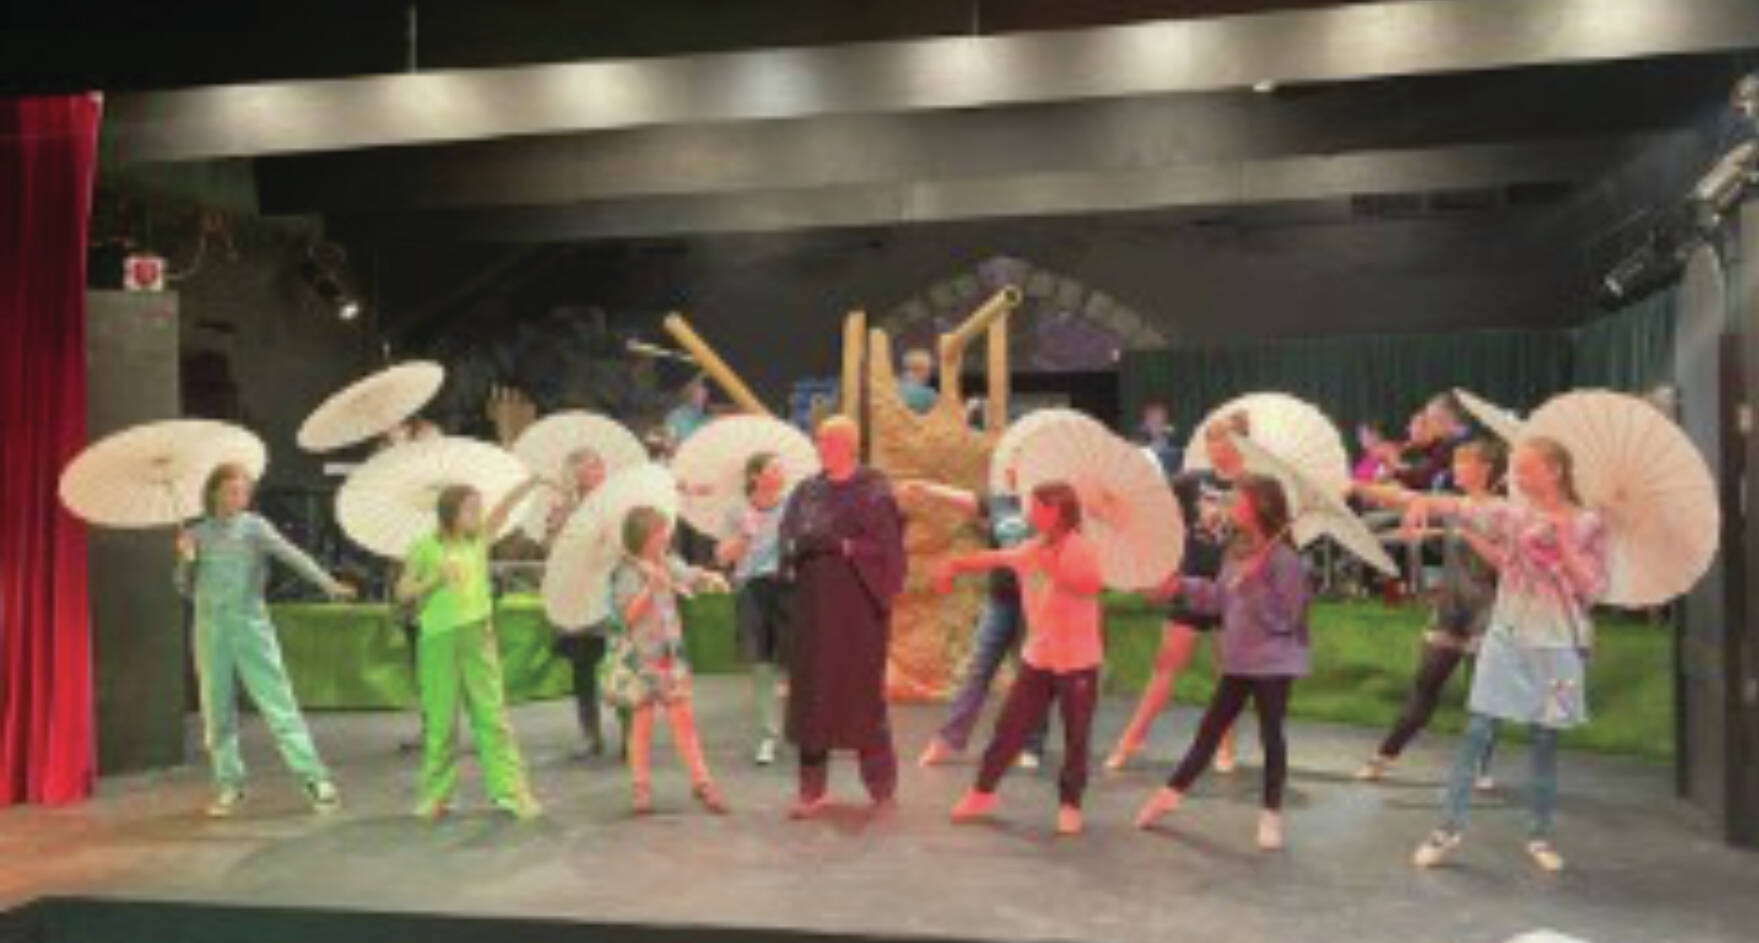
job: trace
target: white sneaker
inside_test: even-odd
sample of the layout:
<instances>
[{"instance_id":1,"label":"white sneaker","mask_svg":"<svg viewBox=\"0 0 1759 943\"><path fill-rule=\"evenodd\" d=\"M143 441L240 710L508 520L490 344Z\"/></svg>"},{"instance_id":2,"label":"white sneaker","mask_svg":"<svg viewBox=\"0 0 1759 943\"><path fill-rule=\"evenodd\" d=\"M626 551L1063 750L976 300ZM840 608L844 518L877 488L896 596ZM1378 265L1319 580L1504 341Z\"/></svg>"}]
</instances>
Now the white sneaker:
<instances>
[{"instance_id":1,"label":"white sneaker","mask_svg":"<svg viewBox=\"0 0 1759 943\"><path fill-rule=\"evenodd\" d=\"M1369 760L1355 772L1354 778L1359 781L1371 782L1383 780L1391 766L1393 761L1383 756L1377 756Z\"/></svg>"},{"instance_id":2,"label":"white sneaker","mask_svg":"<svg viewBox=\"0 0 1759 943\"><path fill-rule=\"evenodd\" d=\"M244 801L244 794L241 789L234 787L224 787L219 790L206 808L206 815L212 818L226 818L235 814Z\"/></svg>"},{"instance_id":3,"label":"white sneaker","mask_svg":"<svg viewBox=\"0 0 1759 943\"><path fill-rule=\"evenodd\" d=\"M1476 791L1486 793L1494 791L1497 785L1494 776L1487 774L1481 774L1475 780L1474 787Z\"/></svg>"},{"instance_id":4,"label":"white sneaker","mask_svg":"<svg viewBox=\"0 0 1759 943\"><path fill-rule=\"evenodd\" d=\"M1461 832L1444 829L1438 829L1430 834L1416 850L1413 856L1413 862L1416 867L1425 869L1437 866L1456 848L1463 842L1463 836Z\"/></svg>"},{"instance_id":5,"label":"white sneaker","mask_svg":"<svg viewBox=\"0 0 1759 943\"><path fill-rule=\"evenodd\" d=\"M308 785L307 792L315 812L322 814L332 813L339 810L341 806L340 796L335 786L332 782L325 780Z\"/></svg>"},{"instance_id":6,"label":"white sneaker","mask_svg":"<svg viewBox=\"0 0 1759 943\"><path fill-rule=\"evenodd\" d=\"M1552 844L1548 841L1543 839L1535 839L1528 842L1525 850L1539 868L1548 873L1556 873L1562 871L1565 866L1565 860Z\"/></svg>"},{"instance_id":7,"label":"white sneaker","mask_svg":"<svg viewBox=\"0 0 1759 943\"><path fill-rule=\"evenodd\" d=\"M775 739L765 737L758 745L755 756L755 763L760 766L769 766L775 763L777 758L777 745Z\"/></svg>"},{"instance_id":8,"label":"white sneaker","mask_svg":"<svg viewBox=\"0 0 1759 943\"><path fill-rule=\"evenodd\" d=\"M1282 814L1276 811L1264 810L1260 815L1257 831L1257 844L1260 849L1266 851L1273 851L1280 850L1284 843Z\"/></svg>"},{"instance_id":9,"label":"white sneaker","mask_svg":"<svg viewBox=\"0 0 1759 943\"><path fill-rule=\"evenodd\" d=\"M1022 770L1035 771L1041 768L1042 764L1042 758L1037 754L1030 751L1023 751L1019 755L1016 761L1016 766Z\"/></svg>"}]
</instances>

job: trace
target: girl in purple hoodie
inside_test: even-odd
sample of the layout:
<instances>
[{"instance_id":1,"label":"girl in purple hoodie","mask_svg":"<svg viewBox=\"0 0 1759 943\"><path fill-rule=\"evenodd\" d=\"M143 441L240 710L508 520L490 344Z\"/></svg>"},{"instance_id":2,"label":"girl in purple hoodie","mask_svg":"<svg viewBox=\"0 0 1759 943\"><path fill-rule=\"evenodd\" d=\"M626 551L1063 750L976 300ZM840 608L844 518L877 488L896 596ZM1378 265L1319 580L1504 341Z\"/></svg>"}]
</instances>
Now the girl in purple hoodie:
<instances>
[{"instance_id":1,"label":"girl in purple hoodie","mask_svg":"<svg viewBox=\"0 0 1759 943\"><path fill-rule=\"evenodd\" d=\"M1222 673L1195 739L1166 786L1149 798L1137 815L1136 826L1146 828L1179 806L1185 793L1212 761L1222 734L1233 724L1249 699L1255 703L1264 758L1263 806L1257 832L1258 847L1270 851L1283 846L1281 810L1286 771L1285 718L1293 681L1309 672L1309 639L1306 618L1309 594L1305 569L1289 538L1290 512L1283 488L1275 478L1248 474L1237 481L1237 498L1232 507L1236 532L1218 579L1173 578L1159 590L1162 597L1182 595L1191 609L1221 617L1218 651Z\"/></svg>"}]
</instances>

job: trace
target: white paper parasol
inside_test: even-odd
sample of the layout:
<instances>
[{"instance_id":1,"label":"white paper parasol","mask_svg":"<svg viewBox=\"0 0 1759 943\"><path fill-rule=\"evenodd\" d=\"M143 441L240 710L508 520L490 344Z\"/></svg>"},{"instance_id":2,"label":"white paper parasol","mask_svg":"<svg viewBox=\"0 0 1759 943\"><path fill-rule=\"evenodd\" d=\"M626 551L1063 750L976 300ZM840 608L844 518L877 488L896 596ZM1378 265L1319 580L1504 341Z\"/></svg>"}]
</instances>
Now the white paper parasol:
<instances>
[{"instance_id":1,"label":"white paper parasol","mask_svg":"<svg viewBox=\"0 0 1759 943\"><path fill-rule=\"evenodd\" d=\"M532 424L513 442L512 450L532 472L551 485L535 492L521 523L525 533L535 541L545 541L550 516L568 483L564 481L568 459L582 449L589 449L599 456L607 475L648 461L647 451L638 438L622 424L608 417L582 410L571 410L550 415Z\"/></svg>"},{"instance_id":2,"label":"white paper parasol","mask_svg":"<svg viewBox=\"0 0 1759 943\"><path fill-rule=\"evenodd\" d=\"M1038 427L1053 422L1090 425L1094 431L1107 432L1101 423L1084 413L1067 408L1047 408L1033 411L1015 420L1000 435L992 451L989 467L989 489L997 494L1010 491L1006 473L1009 466L1016 459L1020 443Z\"/></svg>"},{"instance_id":3,"label":"white paper parasol","mask_svg":"<svg viewBox=\"0 0 1759 943\"><path fill-rule=\"evenodd\" d=\"M1020 493L1027 494L1040 483L1060 480L1076 488L1083 509L1083 533L1095 543L1105 584L1120 590L1140 590L1157 586L1178 569L1184 547L1184 524L1176 499L1158 462L1149 460L1135 445L1125 442L1084 416L1049 418L1037 424L1019 441L1016 464Z\"/></svg>"},{"instance_id":4,"label":"white paper parasol","mask_svg":"<svg viewBox=\"0 0 1759 943\"><path fill-rule=\"evenodd\" d=\"M1518 441L1522 433L1523 422L1517 414L1485 400L1466 390L1455 388L1454 393L1455 397L1477 423L1510 445Z\"/></svg>"},{"instance_id":5,"label":"white paper parasol","mask_svg":"<svg viewBox=\"0 0 1759 943\"><path fill-rule=\"evenodd\" d=\"M1266 392L1245 395L1222 405L1210 413L1194 432L1185 454L1185 470L1209 469L1209 458L1203 442L1204 431L1211 423L1243 410L1249 416L1251 440L1313 481L1332 489L1332 493L1341 494L1349 481L1349 460L1341 436L1325 414L1309 403L1287 394Z\"/></svg>"},{"instance_id":6,"label":"white paper parasol","mask_svg":"<svg viewBox=\"0 0 1759 943\"><path fill-rule=\"evenodd\" d=\"M507 495L531 477L523 462L506 450L484 442L457 436L399 444L378 452L346 479L336 498L337 521L350 539L369 551L390 558L403 558L415 540L436 528L435 506L440 493L451 485L471 485L481 493L482 512L486 515ZM510 530L519 517L517 508L496 538Z\"/></svg>"},{"instance_id":7,"label":"white paper parasol","mask_svg":"<svg viewBox=\"0 0 1759 943\"><path fill-rule=\"evenodd\" d=\"M1235 436L1235 442L1249 471L1274 478L1281 482L1289 505L1292 535L1298 545L1305 546L1324 536L1329 536L1353 555L1380 572L1393 577L1398 577L1398 568L1379 539L1340 497L1340 491L1311 477L1249 438Z\"/></svg>"},{"instance_id":8,"label":"white paper parasol","mask_svg":"<svg viewBox=\"0 0 1759 943\"><path fill-rule=\"evenodd\" d=\"M60 499L70 512L91 524L120 528L150 528L180 523L202 513L202 488L213 469L226 462L243 466L254 479L260 477L268 460L263 442L248 430L220 421L181 419L140 425L114 433L86 447L63 471L59 484Z\"/></svg>"},{"instance_id":9,"label":"white paper parasol","mask_svg":"<svg viewBox=\"0 0 1759 943\"><path fill-rule=\"evenodd\" d=\"M669 464L680 485L682 517L696 530L712 538L724 537L728 515L744 505L744 468L750 456L764 451L778 455L789 488L820 470L820 463L813 442L794 426L767 416L739 415L715 419L684 441Z\"/></svg>"},{"instance_id":10,"label":"white paper parasol","mask_svg":"<svg viewBox=\"0 0 1759 943\"><path fill-rule=\"evenodd\" d=\"M298 430L296 441L301 448L310 452L332 451L379 436L415 414L432 399L444 382L445 372L443 366L430 361L411 361L385 369L360 380L331 395L309 415Z\"/></svg>"},{"instance_id":11,"label":"white paper parasol","mask_svg":"<svg viewBox=\"0 0 1759 943\"><path fill-rule=\"evenodd\" d=\"M653 506L675 520L679 499L677 481L665 467L650 462L615 473L572 513L555 541L545 567L541 591L550 622L563 629L579 629L601 622L609 616L608 582L611 571L623 554L622 530L625 517L634 506Z\"/></svg>"},{"instance_id":12,"label":"white paper parasol","mask_svg":"<svg viewBox=\"0 0 1759 943\"><path fill-rule=\"evenodd\" d=\"M1609 588L1603 602L1622 607L1657 606L1690 589L1703 575L1717 552L1722 524L1715 480L1699 451L1676 424L1645 400L1618 393L1595 390L1565 393L1547 402L1529 418L1523 429L1523 438L1546 437L1560 442L1572 455L1576 484L1584 503L1604 514L1608 530Z\"/></svg>"}]
</instances>

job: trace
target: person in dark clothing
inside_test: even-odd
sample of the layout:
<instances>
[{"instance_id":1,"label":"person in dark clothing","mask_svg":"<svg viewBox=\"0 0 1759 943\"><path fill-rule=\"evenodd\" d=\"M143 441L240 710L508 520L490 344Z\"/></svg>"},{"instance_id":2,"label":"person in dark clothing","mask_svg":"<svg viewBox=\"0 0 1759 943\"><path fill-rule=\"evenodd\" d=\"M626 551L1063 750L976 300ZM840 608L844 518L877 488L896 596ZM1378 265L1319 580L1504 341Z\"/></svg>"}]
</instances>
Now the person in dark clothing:
<instances>
[{"instance_id":1,"label":"person in dark clothing","mask_svg":"<svg viewBox=\"0 0 1759 943\"><path fill-rule=\"evenodd\" d=\"M1233 530L1230 506L1233 499L1234 481L1244 473L1244 460L1233 443L1233 436L1251 436L1249 415L1239 411L1212 421L1202 434L1211 467L1178 475L1172 483L1187 525L1181 575L1213 579L1220 571ZM1117 773L1146 743L1152 725L1170 699L1176 679L1193 656L1198 637L1215 629L1220 622L1214 615L1194 610L1176 598L1169 608L1162 641L1153 666L1153 672L1133 714L1105 762L1106 770ZM1223 772L1232 771L1234 764L1231 732L1222 742L1216 766Z\"/></svg>"},{"instance_id":2,"label":"person in dark clothing","mask_svg":"<svg viewBox=\"0 0 1759 943\"><path fill-rule=\"evenodd\" d=\"M1411 740L1426 726L1439 704L1444 686L1461 663L1475 654L1490 617L1497 590L1497 549L1481 536L1453 521L1444 532L1443 575L1410 697L1378 751L1356 774L1359 780L1381 780ZM1506 448L1494 439L1471 440L1454 451L1452 478L1463 490L1466 501L1481 503L1493 497L1506 468ZM1356 494L1372 503L1401 508L1407 506L1418 495L1392 486L1357 486ZM1488 751L1476 779L1479 789L1491 788Z\"/></svg>"},{"instance_id":3,"label":"person in dark clothing","mask_svg":"<svg viewBox=\"0 0 1759 943\"><path fill-rule=\"evenodd\" d=\"M905 572L902 515L884 476L859 464L859 429L852 420L838 415L820 424L816 438L823 472L801 483L790 496L780 529L781 562L793 584L795 611L786 734L799 750L798 794L789 816L798 819L816 817L827 805L829 755L835 749L858 752L862 778L876 810L893 805L898 772L884 691L892 602L902 588Z\"/></svg>"}]
</instances>

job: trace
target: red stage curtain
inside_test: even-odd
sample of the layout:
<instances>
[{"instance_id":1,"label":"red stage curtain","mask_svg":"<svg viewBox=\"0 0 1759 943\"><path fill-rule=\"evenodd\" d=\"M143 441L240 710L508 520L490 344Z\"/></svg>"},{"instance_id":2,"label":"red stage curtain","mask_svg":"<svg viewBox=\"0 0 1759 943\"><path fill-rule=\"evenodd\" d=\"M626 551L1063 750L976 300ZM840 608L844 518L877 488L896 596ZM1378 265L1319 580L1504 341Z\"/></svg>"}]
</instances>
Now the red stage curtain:
<instances>
[{"instance_id":1,"label":"red stage curtain","mask_svg":"<svg viewBox=\"0 0 1759 943\"><path fill-rule=\"evenodd\" d=\"M84 528L61 508L56 494L59 471L85 442L85 259L100 102L95 95L0 100L0 806L25 802L66 803L89 796L94 778L93 719Z\"/></svg>"}]
</instances>

